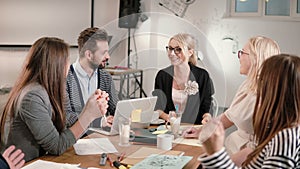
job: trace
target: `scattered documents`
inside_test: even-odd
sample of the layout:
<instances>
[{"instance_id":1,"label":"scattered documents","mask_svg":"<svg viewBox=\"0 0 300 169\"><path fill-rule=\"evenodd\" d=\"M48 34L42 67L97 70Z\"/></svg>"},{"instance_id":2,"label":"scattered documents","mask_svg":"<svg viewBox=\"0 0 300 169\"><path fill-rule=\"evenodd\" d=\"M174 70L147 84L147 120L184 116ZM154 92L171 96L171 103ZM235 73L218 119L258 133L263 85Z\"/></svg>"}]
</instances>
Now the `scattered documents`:
<instances>
[{"instance_id":1,"label":"scattered documents","mask_svg":"<svg viewBox=\"0 0 300 169\"><path fill-rule=\"evenodd\" d=\"M76 144L73 145L74 148L77 155L89 155L96 154L109 153L113 153L118 152L114 146L110 141L108 138L92 138L88 139L79 139Z\"/></svg>"}]
</instances>

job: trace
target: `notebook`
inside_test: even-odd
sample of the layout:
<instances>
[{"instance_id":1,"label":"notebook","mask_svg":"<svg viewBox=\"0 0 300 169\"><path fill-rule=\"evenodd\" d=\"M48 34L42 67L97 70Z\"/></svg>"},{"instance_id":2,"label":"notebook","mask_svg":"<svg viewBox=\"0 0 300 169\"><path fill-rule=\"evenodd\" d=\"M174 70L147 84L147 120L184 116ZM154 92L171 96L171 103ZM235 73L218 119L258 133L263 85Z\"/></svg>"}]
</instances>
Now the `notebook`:
<instances>
[{"instance_id":1,"label":"notebook","mask_svg":"<svg viewBox=\"0 0 300 169\"><path fill-rule=\"evenodd\" d=\"M97 132L101 134L108 135L117 135L119 132L118 118L119 116L129 118L131 117L133 122L149 123L152 121L152 117L154 113L154 108L157 100L157 96L150 97L125 100L118 101L116 108L112 125L112 127L104 127L100 128L90 127L89 130Z\"/></svg>"}]
</instances>

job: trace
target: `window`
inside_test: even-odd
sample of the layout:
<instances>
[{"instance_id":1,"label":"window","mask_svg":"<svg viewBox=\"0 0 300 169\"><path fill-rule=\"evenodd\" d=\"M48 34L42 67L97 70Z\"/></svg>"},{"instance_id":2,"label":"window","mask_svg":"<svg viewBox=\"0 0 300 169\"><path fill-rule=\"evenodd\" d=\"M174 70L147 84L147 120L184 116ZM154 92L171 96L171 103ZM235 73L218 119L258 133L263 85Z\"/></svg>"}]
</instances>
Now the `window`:
<instances>
[{"instance_id":1,"label":"window","mask_svg":"<svg viewBox=\"0 0 300 169\"><path fill-rule=\"evenodd\" d=\"M262 8L261 3L258 2L261 0L232 0L231 5L231 15L234 16L260 16L260 15Z\"/></svg>"},{"instance_id":2,"label":"window","mask_svg":"<svg viewBox=\"0 0 300 169\"><path fill-rule=\"evenodd\" d=\"M292 9L291 13L292 11L292 16L295 17L300 17L300 0L293 0L292 2L292 6L296 7L293 9Z\"/></svg>"},{"instance_id":3,"label":"window","mask_svg":"<svg viewBox=\"0 0 300 169\"><path fill-rule=\"evenodd\" d=\"M268 16L268 15L275 16L289 16L290 14L290 0L266 0L264 4L265 4L265 15Z\"/></svg>"},{"instance_id":4,"label":"window","mask_svg":"<svg viewBox=\"0 0 300 169\"><path fill-rule=\"evenodd\" d=\"M297 0L297 13L300 13L300 0Z\"/></svg>"},{"instance_id":5,"label":"window","mask_svg":"<svg viewBox=\"0 0 300 169\"><path fill-rule=\"evenodd\" d=\"M257 16L270 18L274 18L296 19L300 20L300 8L300 0L229 0L230 4L230 15L233 16Z\"/></svg>"}]
</instances>

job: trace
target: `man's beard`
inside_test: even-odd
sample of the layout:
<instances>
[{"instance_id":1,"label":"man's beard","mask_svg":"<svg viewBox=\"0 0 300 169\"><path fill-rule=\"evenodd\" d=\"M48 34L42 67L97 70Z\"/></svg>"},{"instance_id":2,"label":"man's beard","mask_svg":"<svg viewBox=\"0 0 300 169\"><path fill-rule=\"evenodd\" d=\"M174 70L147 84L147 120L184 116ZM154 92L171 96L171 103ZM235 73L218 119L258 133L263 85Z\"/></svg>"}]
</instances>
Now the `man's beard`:
<instances>
[{"instance_id":1,"label":"man's beard","mask_svg":"<svg viewBox=\"0 0 300 169\"><path fill-rule=\"evenodd\" d=\"M100 69L104 69L106 65L109 65L108 60L107 58L105 61L105 64L103 64L103 61L99 66Z\"/></svg>"}]
</instances>

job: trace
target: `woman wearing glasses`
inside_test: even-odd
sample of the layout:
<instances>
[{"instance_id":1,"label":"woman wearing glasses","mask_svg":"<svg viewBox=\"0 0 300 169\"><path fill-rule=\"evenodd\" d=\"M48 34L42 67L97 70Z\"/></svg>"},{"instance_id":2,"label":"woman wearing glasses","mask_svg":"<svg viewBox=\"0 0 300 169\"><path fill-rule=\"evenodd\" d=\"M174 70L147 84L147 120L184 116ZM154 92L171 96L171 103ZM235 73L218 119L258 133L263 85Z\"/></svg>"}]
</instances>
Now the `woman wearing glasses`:
<instances>
[{"instance_id":1,"label":"woman wearing glasses","mask_svg":"<svg viewBox=\"0 0 300 169\"><path fill-rule=\"evenodd\" d=\"M241 85L238 90L229 108L223 113L219 117L225 129L226 129L234 125L237 127L237 130L233 132L226 138L225 142L225 146L229 154L231 154L233 159L237 158L239 160L234 162L238 164L244 160L239 161L241 156L239 151L247 146L251 146L251 142L253 138L253 132L252 119L256 97L257 78L259 77L259 73L261 65L265 60L273 55L279 54L280 50L278 44L273 40L269 38L261 36L257 36L249 39L245 45L242 50L238 51L238 56L240 63L240 74L248 76L245 80ZM185 134L185 137L191 137L198 136L199 131L192 129L190 131L186 131L186 133L192 133L190 134ZM209 115L204 115L203 124L210 120L211 116Z\"/></svg>"},{"instance_id":2,"label":"woman wearing glasses","mask_svg":"<svg viewBox=\"0 0 300 169\"><path fill-rule=\"evenodd\" d=\"M212 95L214 91L212 82L207 71L196 66L197 58L195 49L196 41L190 34L180 33L174 36L169 40L169 44L166 48L171 65L159 71L156 76L155 81L155 89L152 94L159 97L155 108L160 114L160 118L167 120L169 111L178 111L182 113L181 122L196 124L200 124L202 119L203 114L209 112L212 99Z\"/></svg>"}]
</instances>

